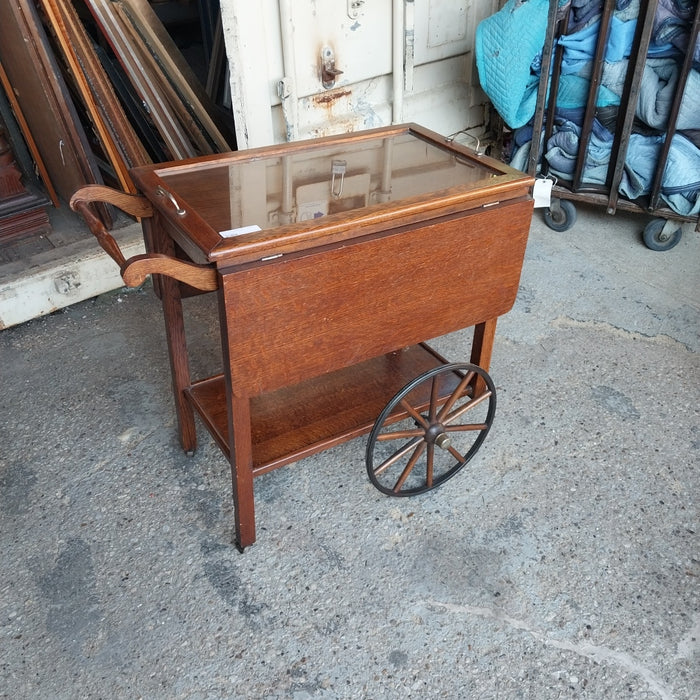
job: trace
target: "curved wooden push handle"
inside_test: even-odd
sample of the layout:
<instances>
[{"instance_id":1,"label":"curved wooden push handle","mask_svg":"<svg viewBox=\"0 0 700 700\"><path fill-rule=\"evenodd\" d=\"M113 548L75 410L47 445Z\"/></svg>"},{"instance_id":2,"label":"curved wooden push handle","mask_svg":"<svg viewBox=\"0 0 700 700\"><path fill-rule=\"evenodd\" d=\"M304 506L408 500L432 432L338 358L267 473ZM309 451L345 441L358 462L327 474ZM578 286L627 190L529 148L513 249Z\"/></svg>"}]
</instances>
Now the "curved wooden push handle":
<instances>
[{"instance_id":1,"label":"curved wooden push handle","mask_svg":"<svg viewBox=\"0 0 700 700\"><path fill-rule=\"evenodd\" d=\"M137 287L141 285L149 274L162 274L173 278L190 286L203 291L215 291L218 287L218 276L214 268L179 260L166 255L155 253L132 256L121 267L121 275L126 285L130 287Z\"/></svg>"},{"instance_id":2,"label":"curved wooden push handle","mask_svg":"<svg viewBox=\"0 0 700 700\"><path fill-rule=\"evenodd\" d=\"M93 185L84 186L75 191L70 200L70 206L74 211L79 203L103 202L110 204L135 217L139 218L152 216L153 210L151 205L147 198L140 195L128 194L103 185Z\"/></svg>"},{"instance_id":3,"label":"curved wooden push handle","mask_svg":"<svg viewBox=\"0 0 700 700\"><path fill-rule=\"evenodd\" d=\"M105 252L121 267L125 264L126 260L117 242L108 231L101 220L92 212L89 205L95 202L105 202L113 205L125 212L137 217L152 217L153 209L146 198L136 195L127 194L102 185L88 185L77 190L72 196L69 203L71 209L81 215Z\"/></svg>"},{"instance_id":4,"label":"curved wooden push handle","mask_svg":"<svg viewBox=\"0 0 700 700\"><path fill-rule=\"evenodd\" d=\"M117 242L101 221L91 210L89 205L94 202L103 202L112 204L126 213L139 218L153 216L153 210L149 201L145 197L124 193L102 185L88 185L76 191L70 199L70 208L83 216L90 230L106 253L119 265L122 278L127 286L132 287L140 286L149 274L163 274L203 291L212 291L218 288L218 278L215 268L198 265L156 253L151 253L125 258Z\"/></svg>"}]
</instances>

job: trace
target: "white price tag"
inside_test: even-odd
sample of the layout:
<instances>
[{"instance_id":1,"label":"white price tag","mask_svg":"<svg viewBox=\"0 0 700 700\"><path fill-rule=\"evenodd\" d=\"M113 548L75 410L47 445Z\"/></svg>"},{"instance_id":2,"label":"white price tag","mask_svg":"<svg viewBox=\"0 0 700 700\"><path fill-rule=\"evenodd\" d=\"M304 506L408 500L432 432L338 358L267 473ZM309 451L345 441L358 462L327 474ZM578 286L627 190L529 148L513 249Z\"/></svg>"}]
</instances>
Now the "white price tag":
<instances>
[{"instance_id":1,"label":"white price tag","mask_svg":"<svg viewBox=\"0 0 700 700\"><path fill-rule=\"evenodd\" d=\"M221 236L226 238L233 237L249 233L260 231L261 227L257 225L252 225L223 231L219 232Z\"/></svg>"},{"instance_id":2,"label":"white price tag","mask_svg":"<svg viewBox=\"0 0 700 700\"><path fill-rule=\"evenodd\" d=\"M551 203L551 194L554 181L546 178L535 179L533 190L534 206L536 208L549 208Z\"/></svg>"}]
</instances>

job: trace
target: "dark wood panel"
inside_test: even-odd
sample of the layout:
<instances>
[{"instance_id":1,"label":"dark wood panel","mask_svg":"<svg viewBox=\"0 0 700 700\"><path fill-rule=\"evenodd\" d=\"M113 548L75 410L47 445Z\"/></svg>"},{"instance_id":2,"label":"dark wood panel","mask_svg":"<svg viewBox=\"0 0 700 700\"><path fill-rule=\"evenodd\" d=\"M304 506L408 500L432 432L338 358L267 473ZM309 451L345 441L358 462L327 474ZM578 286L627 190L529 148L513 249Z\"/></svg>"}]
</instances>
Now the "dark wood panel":
<instances>
[{"instance_id":1,"label":"dark wood panel","mask_svg":"<svg viewBox=\"0 0 700 700\"><path fill-rule=\"evenodd\" d=\"M14 148L15 141L24 145L10 111L4 108L8 106L4 99L4 95L0 95L0 242L5 247L7 242L33 234L50 233L51 227L46 208L49 204L48 198L38 188L35 176L26 177L34 171L28 153L23 158L18 158ZM11 138L13 132L17 138Z\"/></svg>"},{"instance_id":2,"label":"dark wood panel","mask_svg":"<svg viewBox=\"0 0 700 700\"><path fill-rule=\"evenodd\" d=\"M253 466L254 475L261 474L369 432L376 418L394 394L413 378L445 362L428 347L417 345L398 352L372 359L349 368L311 379L299 385L254 398L251 403ZM221 449L228 456L230 451L224 377L219 376L195 384L187 393Z\"/></svg>"},{"instance_id":3,"label":"dark wood panel","mask_svg":"<svg viewBox=\"0 0 700 700\"><path fill-rule=\"evenodd\" d=\"M4 68L13 93L22 110L32 137L40 152L53 188L65 201L69 200L73 192L86 184L102 183L102 178L67 88L48 43L46 35L31 0L13 0L13 2L0 2L0 61ZM100 209L106 224L111 225L111 221L104 207Z\"/></svg>"},{"instance_id":4,"label":"dark wood panel","mask_svg":"<svg viewBox=\"0 0 700 700\"><path fill-rule=\"evenodd\" d=\"M87 5L100 29L117 57L133 88L147 107L151 117L173 160L193 157L197 154L164 93L160 77L148 71L144 66L146 46L133 44L133 39L109 0L86 0Z\"/></svg>"},{"instance_id":5,"label":"dark wood panel","mask_svg":"<svg viewBox=\"0 0 700 700\"><path fill-rule=\"evenodd\" d=\"M283 258L223 277L223 303L229 314L227 342L232 364L232 385L239 395L254 396L339 367L345 367L393 350L496 318L510 310L516 297L532 209L532 201L520 201L406 230L394 230L390 234L297 257Z\"/></svg>"},{"instance_id":6,"label":"dark wood panel","mask_svg":"<svg viewBox=\"0 0 700 700\"><path fill-rule=\"evenodd\" d=\"M129 192L137 192L128 173L129 168L150 163L151 161L126 116L110 82L95 52L92 42L72 5L58 0L40 0L48 22L55 34L57 43L70 70L70 75L117 178L123 190Z\"/></svg>"}]
</instances>

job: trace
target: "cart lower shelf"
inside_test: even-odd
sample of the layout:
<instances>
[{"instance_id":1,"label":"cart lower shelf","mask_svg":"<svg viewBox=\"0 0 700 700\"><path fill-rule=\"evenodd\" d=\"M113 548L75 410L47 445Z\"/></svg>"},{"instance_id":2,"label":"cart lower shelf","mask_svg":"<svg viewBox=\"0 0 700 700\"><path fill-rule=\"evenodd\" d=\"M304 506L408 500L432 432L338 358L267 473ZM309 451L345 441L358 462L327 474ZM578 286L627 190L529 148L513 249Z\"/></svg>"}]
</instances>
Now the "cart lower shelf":
<instances>
[{"instance_id":1,"label":"cart lower shelf","mask_svg":"<svg viewBox=\"0 0 700 700\"><path fill-rule=\"evenodd\" d=\"M369 432L378 416L393 396L406 384L417 376L447 361L425 344L419 344L383 356L251 399L251 426L254 476L259 475ZM193 384L185 393L219 446L228 457L230 450L224 375L218 375ZM445 386L444 391L453 391L461 378L455 374L454 386Z\"/></svg>"}]
</instances>

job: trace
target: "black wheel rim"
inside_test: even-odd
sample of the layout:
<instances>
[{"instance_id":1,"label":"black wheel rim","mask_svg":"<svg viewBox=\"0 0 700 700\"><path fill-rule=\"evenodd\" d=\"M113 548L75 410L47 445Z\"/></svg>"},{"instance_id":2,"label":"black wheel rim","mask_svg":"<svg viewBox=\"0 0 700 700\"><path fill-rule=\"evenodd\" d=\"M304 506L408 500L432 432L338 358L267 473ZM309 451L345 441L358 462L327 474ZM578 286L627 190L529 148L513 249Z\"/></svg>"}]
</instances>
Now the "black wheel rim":
<instances>
[{"instance_id":1,"label":"black wheel rim","mask_svg":"<svg viewBox=\"0 0 700 700\"><path fill-rule=\"evenodd\" d=\"M392 398L377 419L368 439L366 458L366 465L369 479L378 490L390 496L411 496L437 488L463 468L475 455L489 432L496 409L496 391L490 376L478 366L466 363L450 363L430 370L411 381Z\"/></svg>"}]
</instances>

